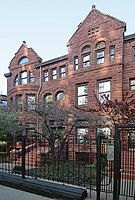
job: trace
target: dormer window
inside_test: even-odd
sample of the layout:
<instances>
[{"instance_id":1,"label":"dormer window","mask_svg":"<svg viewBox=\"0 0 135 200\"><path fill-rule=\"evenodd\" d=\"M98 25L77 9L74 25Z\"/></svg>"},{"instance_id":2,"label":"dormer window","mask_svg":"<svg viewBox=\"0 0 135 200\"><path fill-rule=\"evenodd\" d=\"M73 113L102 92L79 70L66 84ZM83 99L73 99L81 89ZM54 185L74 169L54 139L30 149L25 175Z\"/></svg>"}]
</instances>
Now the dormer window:
<instances>
[{"instance_id":1,"label":"dormer window","mask_svg":"<svg viewBox=\"0 0 135 200\"><path fill-rule=\"evenodd\" d=\"M27 57L22 57L19 61L18 63L19 65L24 64L28 62L29 62L29 58Z\"/></svg>"}]
</instances>

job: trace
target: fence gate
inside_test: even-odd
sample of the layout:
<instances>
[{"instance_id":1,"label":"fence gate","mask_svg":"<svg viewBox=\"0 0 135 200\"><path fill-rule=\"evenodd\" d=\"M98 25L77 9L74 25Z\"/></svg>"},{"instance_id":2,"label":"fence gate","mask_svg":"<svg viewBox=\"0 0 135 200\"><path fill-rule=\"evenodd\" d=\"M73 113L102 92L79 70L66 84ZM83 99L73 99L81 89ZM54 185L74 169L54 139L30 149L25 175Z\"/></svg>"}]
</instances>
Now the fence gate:
<instances>
[{"instance_id":1,"label":"fence gate","mask_svg":"<svg viewBox=\"0 0 135 200\"><path fill-rule=\"evenodd\" d=\"M97 177L96 186L97 196L97 200L99 200L102 198L106 200L112 200L110 199L117 200L134 200L135 198L135 125L126 125L121 126L117 125L115 127L115 131L114 138L106 139L101 136L97 135Z\"/></svg>"}]
</instances>

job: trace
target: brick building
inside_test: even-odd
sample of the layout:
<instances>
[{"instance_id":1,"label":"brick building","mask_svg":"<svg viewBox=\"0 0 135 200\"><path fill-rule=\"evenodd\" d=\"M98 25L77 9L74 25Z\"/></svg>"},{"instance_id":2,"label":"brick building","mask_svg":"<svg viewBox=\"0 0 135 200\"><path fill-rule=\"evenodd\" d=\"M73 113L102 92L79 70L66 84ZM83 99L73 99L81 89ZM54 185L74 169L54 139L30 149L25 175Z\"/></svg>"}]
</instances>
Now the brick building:
<instances>
[{"instance_id":1,"label":"brick building","mask_svg":"<svg viewBox=\"0 0 135 200\"><path fill-rule=\"evenodd\" d=\"M113 100L117 99L122 100L122 93L127 91L132 94L135 89L135 73L134 69L135 65L135 34L125 36L126 28L125 22L108 15L104 14L92 6L92 9L83 22L79 24L78 28L69 40L67 44L68 54L43 62L39 56L32 48L28 48L25 41L21 46L11 61L9 67L9 73L4 74L7 79L7 93L8 103L17 105L18 109L28 114L29 109L32 105L25 106L27 101L31 100L34 102L41 102L46 105L52 102L58 101L62 99L64 100L66 105L74 107L76 105L83 108L94 107L97 105L93 93L94 90L99 97L103 94L109 94L109 97Z\"/></svg>"}]
</instances>

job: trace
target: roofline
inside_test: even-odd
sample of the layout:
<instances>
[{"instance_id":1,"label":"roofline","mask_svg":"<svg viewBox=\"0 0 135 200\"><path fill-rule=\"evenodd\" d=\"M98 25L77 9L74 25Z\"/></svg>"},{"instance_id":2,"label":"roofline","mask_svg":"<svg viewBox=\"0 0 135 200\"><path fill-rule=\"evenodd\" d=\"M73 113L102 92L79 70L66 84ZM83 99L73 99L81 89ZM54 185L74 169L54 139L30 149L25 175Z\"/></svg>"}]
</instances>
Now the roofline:
<instances>
[{"instance_id":1,"label":"roofline","mask_svg":"<svg viewBox=\"0 0 135 200\"><path fill-rule=\"evenodd\" d=\"M9 72L3 75L7 78L11 76L12 74L13 73Z\"/></svg>"},{"instance_id":2,"label":"roofline","mask_svg":"<svg viewBox=\"0 0 135 200\"><path fill-rule=\"evenodd\" d=\"M135 40L135 33L129 35L125 36L124 37L124 42L130 41L131 40Z\"/></svg>"},{"instance_id":3,"label":"roofline","mask_svg":"<svg viewBox=\"0 0 135 200\"><path fill-rule=\"evenodd\" d=\"M35 68L39 68L40 67L45 66L56 63L60 61L68 59L68 54L62 56L49 60L48 60L39 64L35 66Z\"/></svg>"}]
</instances>

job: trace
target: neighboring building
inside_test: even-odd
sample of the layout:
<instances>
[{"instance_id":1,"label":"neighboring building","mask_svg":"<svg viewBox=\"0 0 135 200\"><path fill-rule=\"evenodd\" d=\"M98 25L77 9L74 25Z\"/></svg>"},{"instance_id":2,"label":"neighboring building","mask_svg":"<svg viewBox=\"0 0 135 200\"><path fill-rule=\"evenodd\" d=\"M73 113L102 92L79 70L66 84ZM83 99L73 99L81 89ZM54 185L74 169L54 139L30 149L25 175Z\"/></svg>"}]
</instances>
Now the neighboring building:
<instances>
[{"instance_id":1,"label":"neighboring building","mask_svg":"<svg viewBox=\"0 0 135 200\"><path fill-rule=\"evenodd\" d=\"M7 96L5 95L0 94L0 106L4 107L3 108L7 107Z\"/></svg>"},{"instance_id":2,"label":"neighboring building","mask_svg":"<svg viewBox=\"0 0 135 200\"><path fill-rule=\"evenodd\" d=\"M40 102L45 104L46 106L52 102L61 100L62 98L67 106L72 107L76 105L82 108L97 107L93 91L95 91L99 97L103 94L108 94L110 99L115 100L117 97L118 101L122 99L122 94L126 92L132 94L135 90L135 34L125 36L126 27L126 23L113 17L102 13L93 6L92 9L82 23L81 22L73 35L69 40L67 44L68 54L44 62L32 48L28 48L25 41L21 46L10 63L9 68L9 73L5 74L7 81L7 94L8 104L12 105L16 105L18 110L23 111L28 117L29 115L28 111L34 106L26 103L31 101L39 103ZM82 132L82 137L89 131L82 127L77 129L78 138ZM28 118L27 122L30 124L32 123Z\"/></svg>"}]
</instances>

